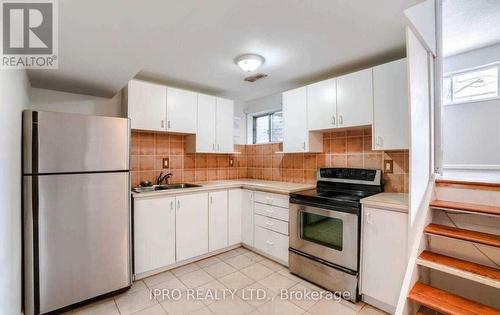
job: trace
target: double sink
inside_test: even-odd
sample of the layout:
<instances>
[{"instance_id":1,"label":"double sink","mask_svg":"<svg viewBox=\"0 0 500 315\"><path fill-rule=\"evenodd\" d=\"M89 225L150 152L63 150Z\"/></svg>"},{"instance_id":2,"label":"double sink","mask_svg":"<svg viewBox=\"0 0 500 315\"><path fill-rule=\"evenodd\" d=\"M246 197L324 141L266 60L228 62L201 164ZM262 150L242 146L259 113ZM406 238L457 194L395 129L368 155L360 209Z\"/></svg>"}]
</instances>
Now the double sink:
<instances>
[{"instance_id":1,"label":"double sink","mask_svg":"<svg viewBox=\"0 0 500 315\"><path fill-rule=\"evenodd\" d=\"M155 185L148 187L139 187L134 189L134 191L138 193L145 192L157 191L168 190L178 189L189 188L202 187L202 185L193 184L189 183L179 183L177 184L156 185Z\"/></svg>"}]
</instances>

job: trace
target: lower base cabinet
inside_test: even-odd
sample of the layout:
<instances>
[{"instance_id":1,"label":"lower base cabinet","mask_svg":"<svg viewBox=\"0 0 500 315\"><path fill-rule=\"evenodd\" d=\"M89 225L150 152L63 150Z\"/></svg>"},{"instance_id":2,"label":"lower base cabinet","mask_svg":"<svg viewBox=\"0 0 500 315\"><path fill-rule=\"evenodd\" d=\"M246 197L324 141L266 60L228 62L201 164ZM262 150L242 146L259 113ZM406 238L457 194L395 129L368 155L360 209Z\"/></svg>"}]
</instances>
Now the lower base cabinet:
<instances>
[{"instance_id":1,"label":"lower base cabinet","mask_svg":"<svg viewBox=\"0 0 500 315\"><path fill-rule=\"evenodd\" d=\"M215 251L224 248L228 246L228 191L226 190L221 191L209 192L209 223L208 221L209 229L209 251Z\"/></svg>"},{"instance_id":2,"label":"lower base cabinet","mask_svg":"<svg viewBox=\"0 0 500 315\"><path fill-rule=\"evenodd\" d=\"M134 202L134 259L135 273L137 274L157 269L172 264L176 263L175 243L176 225L175 214L175 197L170 198L141 199Z\"/></svg>"},{"instance_id":3,"label":"lower base cabinet","mask_svg":"<svg viewBox=\"0 0 500 315\"><path fill-rule=\"evenodd\" d=\"M228 191L228 246L230 246L242 243L242 205L243 189L232 189Z\"/></svg>"},{"instance_id":4,"label":"lower base cabinet","mask_svg":"<svg viewBox=\"0 0 500 315\"><path fill-rule=\"evenodd\" d=\"M208 222L209 218L208 197L208 193L198 193L196 194L180 195L176 197L176 258L177 262L191 258L208 253L209 249L209 239Z\"/></svg>"},{"instance_id":5,"label":"lower base cabinet","mask_svg":"<svg viewBox=\"0 0 500 315\"><path fill-rule=\"evenodd\" d=\"M362 231L362 255L361 294L368 297L371 303L380 308L388 312L393 313L396 308L407 264L407 214L405 213L381 208L369 207L363 206Z\"/></svg>"},{"instance_id":6,"label":"lower base cabinet","mask_svg":"<svg viewBox=\"0 0 500 315\"><path fill-rule=\"evenodd\" d=\"M288 263L288 254L289 240L288 236L278 233L255 225L255 241L254 246L258 249L265 253L282 261L283 262Z\"/></svg>"}]
</instances>

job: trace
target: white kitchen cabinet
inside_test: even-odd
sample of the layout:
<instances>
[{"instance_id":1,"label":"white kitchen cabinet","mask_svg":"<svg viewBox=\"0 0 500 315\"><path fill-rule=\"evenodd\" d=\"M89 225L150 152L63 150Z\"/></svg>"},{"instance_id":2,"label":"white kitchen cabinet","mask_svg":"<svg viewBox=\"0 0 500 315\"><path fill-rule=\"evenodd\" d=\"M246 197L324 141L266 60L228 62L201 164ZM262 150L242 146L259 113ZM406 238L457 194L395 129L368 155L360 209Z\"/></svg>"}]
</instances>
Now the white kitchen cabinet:
<instances>
[{"instance_id":1,"label":"white kitchen cabinet","mask_svg":"<svg viewBox=\"0 0 500 315\"><path fill-rule=\"evenodd\" d=\"M372 74L372 68L371 68L342 76L337 78L337 127L342 128L367 125L371 125L373 120L373 97Z\"/></svg>"},{"instance_id":2,"label":"white kitchen cabinet","mask_svg":"<svg viewBox=\"0 0 500 315\"><path fill-rule=\"evenodd\" d=\"M385 311L394 312L399 296L407 264L407 214L405 213L386 209L363 206L362 230L361 287L361 293L371 299L380 303L376 306L386 308Z\"/></svg>"},{"instance_id":3,"label":"white kitchen cabinet","mask_svg":"<svg viewBox=\"0 0 500 315\"><path fill-rule=\"evenodd\" d=\"M323 147L322 133L318 132L309 132L307 124L307 87L303 87L288 91L287 91L282 94L282 105L284 126L283 135L283 151L287 153L302 152L321 152Z\"/></svg>"},{"instance_id":4,"label":"white kitchen cabinet","mask_svg":"<svg viewBox=\"0 0 500 315\"><path fill-rule=\"evenodd\" d=\"M176 263L175 242L175 226L176 222L175 201L175 197L162 197L151 199L142 199L134 201L134 256L135 274L147 272Z\"/></svg>"},{"instance_id":5,"label":"white kitchen cabinet","mask_svg":"<svg viewBox=\"0 0 500 315\"><path fill-rule=\"evenodd\" d=\"M409 149L409 114L407 72L406 65L406 58L384 64L373 68L373 98L374 102L372 139L373 143L373 150L396 150Z\"/></svg>"},{"instance_id":6,"label":"white kitchen cabinet","mask_svg":"<svg viewBox=\"0 0 500 315\"><path fill-rule=\"evenodd\" d=\"M227 190L211 192L209 192L209 251L215 251L223 248L228 246L228 194Z\"/></svg>"},{"instance_id":7,"label":"white kitchen cabinet","mask_svg":"<svg viewBox=\"0 0 500 315\"><path fill-rule=\"evenodd\" d=\"M232 189L228 191L228 245L230 246L238 244L242 242L242 223L243 189Z\"/></svg>"},{"instance_id":8,"label":"white kitchen cabinet","mask_svg":"<svg viewBox=\"0 0 500 315\"><path fill-rule=\"evenodd\" d=\"M276 258L287 265L288 263L288 256L289 240L288 236L272 231L273 230L263 228L259 226L255 226L255 247L268 255Z\"/></svg>"},{"instance_id":9,"label":"white kitchen cabinet","mask_svg":"<svg viewBox=\"0 0 500 315\"><path fill-rule=\"evenodd\" d=\"M241 218L242 234L242 242L247 245L254 246L254 192L250 190L242 189L242 210L241 214L242 220Z\"/></svg>"},{"instance_id":10,"label":"white kitchen cabinet","mask_svg":"<svg viewBox=\"0 0 500 315\"><path fill-rule=\"evenodd\" d=\"M214 153L216 150L216 136L215 132L216 116L216 97L202 94L198 94L198 109L197 130L196 135L191 135L186 138L186 151L192 153L196 152L203 153Z\"/></svg>"},{"instance_id":11,"label":"white kitchen cabinet","mask_svg":"<svg viewBox=\"0 0 500 315\"><path fill-rule=\"evenodd\" d=\"M131 80L128 84L125 97L128 117L131 121L131 128L133 129L159 131L165 131L166 125L167 108L166 103L166 90L165 86L160 85L137 80Z\"/></svg>"},{"instance_id":12,"label":"white kitchen cabinet","mask_svg":"<svg viewBox=\"0 0 500 315\"><path fill-rule=\"evenodd\" d=\"M177 262L204 254L208 253L209 234L208 221L209 223L208 193L197 193L195 194L180 195L176 197L176 254Z\"/></svg>"},{"instance_id":13,"label":"white kitchen cabinet","mask_svg":"<svg viewBox=\"0 0 500 315\"><path fill-rule=\"evenodd\" d=\"M234 102L231 100L217 97L216 102L216 152L234 152L234 139L233 135L234 117Z\"/></svg>"},{"instance_id":14,"label":"white kitchen cabinet","mask_svg":"<svg viewBox=\"0 0 500 315\"><path fill-rule=\"evenodd\" d=\"M194 92L168 87L167 88L166 96L167 98L167 116L166 131L182 133L196 133L197 121L197 114L198 94Z\"/></svg>"},{"instance_id":15,"label":"white kitchen cabinet","mask_svg":"<svg viewBox=\"0 0 500 315\"><path fill-rule=\"evenodd\" d=\"M337 112L336 89L336 79L329 79L312 84L307 86L307 122L309 131L331 129L337 127Z\"/></svg>"},{"instance_id":16,"label":"white kitchen cabinet","mask_svg":"<svg viewBox=\"0 0 500 315\"><path fill-rule=\"evenodd\" d=\"M202 94L198 94L198 111L197 130L196 135L189 135L186 139L186 151L189 153L228 153L234 151L233 133L234 107L233 101Z\"/></svg>"}]
</instances>

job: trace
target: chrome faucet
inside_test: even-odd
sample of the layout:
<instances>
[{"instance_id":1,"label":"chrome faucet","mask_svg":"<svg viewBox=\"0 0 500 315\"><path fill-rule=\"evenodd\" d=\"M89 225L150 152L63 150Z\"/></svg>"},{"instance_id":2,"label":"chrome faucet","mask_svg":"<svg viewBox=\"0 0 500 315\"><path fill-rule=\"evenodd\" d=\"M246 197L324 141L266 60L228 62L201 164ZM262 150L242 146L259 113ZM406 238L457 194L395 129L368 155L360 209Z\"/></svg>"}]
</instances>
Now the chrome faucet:
<instances>
[{"instance_id":1,"label":"chrome faucet","mask_svg":"<svg viewBox=\"0 0 500 315\"><path fill-rule=\"evenodd\" d=\"M173 174L172 173L168 173L164 175L163 174L163 170L158 177L157 176L156 183L157 185L161 185L164 181L168 186L168 182L169 178L173 176Z\"/></svg>"}]
</instances>

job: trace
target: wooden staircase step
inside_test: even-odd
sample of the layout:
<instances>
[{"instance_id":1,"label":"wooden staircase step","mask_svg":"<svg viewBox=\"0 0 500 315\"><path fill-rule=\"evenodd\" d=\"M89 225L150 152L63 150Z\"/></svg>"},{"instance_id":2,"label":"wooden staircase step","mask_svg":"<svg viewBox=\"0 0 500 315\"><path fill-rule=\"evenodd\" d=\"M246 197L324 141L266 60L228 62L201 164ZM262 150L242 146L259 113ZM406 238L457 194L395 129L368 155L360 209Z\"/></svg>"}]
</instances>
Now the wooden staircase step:
<instances>
[{"instance_id":1,"label":"wooden staircase step","mask_svg":"<svg viewBox=\"0 0 500 315\"><path fill-rule=\"evenodd\" d=\"M417 259L417 264L451 274L460 277L484 284L493 287L500 289L500 269L493 268L486 266L463 260L427 251L423 251Z\"/></svg>"},{"instance_id":2,"label":"wooden staircase step","mask_svg":"<svg viewBox=\"0 0 500 315\"><path fill-rule=\"evenodd\" d=\"M478 214L495 215L500 215L500 206L495 206L479 204L468 203L458 202L439 200L435 200L430 203L431 208L464 212L474 213Z\"/></svg>"},{"instance_id":3,"label":"wooden staircase step","mask_svg":"<svg viewBox=\"0 0 500 315\"><path fill-rule=\"evenodd\" d=\"M467 189L479 190L500 191L500 183L486 182L475 182L473 181L455 180L439 179L435 181L437 187L447 187Z\"/></svg>"},{"instance_id":4,"label":"wooden staircase step","mask_svg":"<svg viewBox=\"0 0 500 315\"><path fill-rule=\"evenodd\" d=\"M454 294L417 282L413 287L408 296L409 299L420 304L437 311L445 314L460 315L500 315L500 311L494 308L466 299Z\"/></svg>"},{"instance_id":5,"label":"wooden staircase step","mask_svg":"<svg viewBox=\"0 0 500 315\"><path fill-rule=\"evenodd\" d=\"M491 234L464 229L453 227L435 224L430 224L423 230L426 234L442 236L476 243L496 247L500 247L500 236Z\"/></svg>"}]
</instances>

